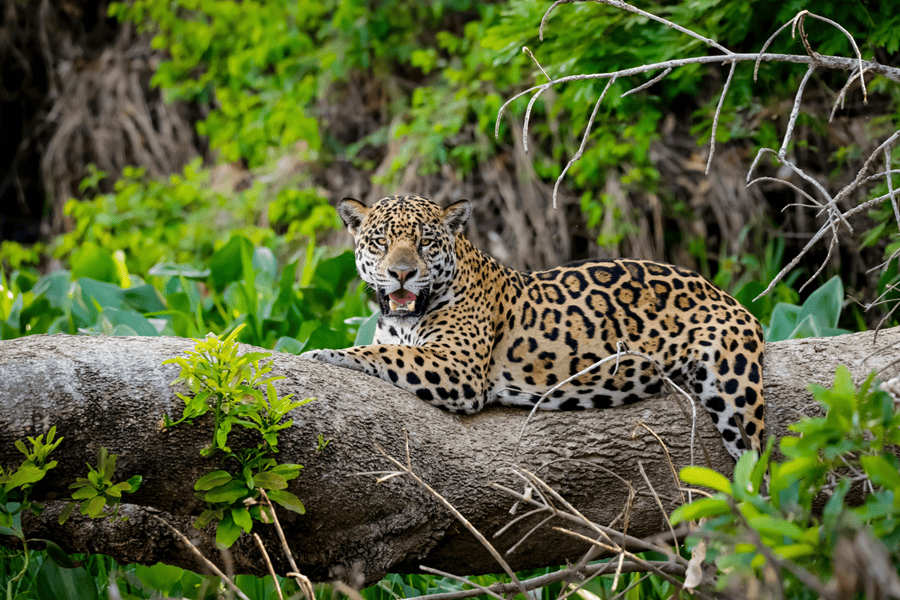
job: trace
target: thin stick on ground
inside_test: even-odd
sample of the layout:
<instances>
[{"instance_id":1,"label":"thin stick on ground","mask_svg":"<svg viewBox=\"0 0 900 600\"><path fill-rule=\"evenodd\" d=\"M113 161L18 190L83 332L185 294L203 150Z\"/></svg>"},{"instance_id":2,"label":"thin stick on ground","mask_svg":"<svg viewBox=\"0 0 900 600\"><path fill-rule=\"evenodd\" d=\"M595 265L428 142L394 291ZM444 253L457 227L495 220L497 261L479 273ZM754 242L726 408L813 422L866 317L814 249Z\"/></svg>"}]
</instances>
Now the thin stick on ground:
<instances>
[{"instance_id":1,"label":"thin stick on ground","mask_svg":"<svg viewBox=\"0 0 900 600\"><path fill-rule=\"evenodd\" d=\"M150 515L169 529L182 541L189 551L199 558L203 564L224 581L227 586L242 600L250 600L233 582L227 575L223 572L211 561L207 558L193 545L189 539L185 536L176 528L163 519L155 515Z\"/></svg>"},{"instance_id":2,"label":"thin stick on ground","mask_svg":"<svg viewBox=\"0 0 900 600\"><path fill-rule=\"evenodd\" d=\"M415 474L410 467L404 465L385 452L380 446L376 444L376 448L382 455L393 463L401 470L415 481L419 486L425 490L435 498L451 512L455 518L459 521L472 533L510 577L513 582L517 584L520 592L524 594L527 590L522 585L515 573L490 542L466 518L441 495ZM407 438L407 449L408 447L408 436Z\"/></svg>"},{"instance_id":3,"label":"thin stick on ground","mask_svg":"<svg viewBox=\"0 0 900 600\"><path fill-rule=\"evenodd\" d=\"M302 592L307 596L308 600L315 600L314 589L310 580L305 576L300 573L277 517L277 511L263 488L259 489L267 506L262 508L266 513L272 519L284 553L290 564L292 571L285 575L294 579L300 587Z\"/></svg>"},{"instance_id":4,"label":"thin stick on ground","mask_svg":"<svg viewBox=\"0 0 900 600\"><path fill-rule=\"evenodd\" d=\"M268 570L272 578L274 587L277 592L279 600L284 600L284 597L271 561L260 536L256 532L252 536L254 540L257 544L264 558Z\"/></svg>"}]
</instances>

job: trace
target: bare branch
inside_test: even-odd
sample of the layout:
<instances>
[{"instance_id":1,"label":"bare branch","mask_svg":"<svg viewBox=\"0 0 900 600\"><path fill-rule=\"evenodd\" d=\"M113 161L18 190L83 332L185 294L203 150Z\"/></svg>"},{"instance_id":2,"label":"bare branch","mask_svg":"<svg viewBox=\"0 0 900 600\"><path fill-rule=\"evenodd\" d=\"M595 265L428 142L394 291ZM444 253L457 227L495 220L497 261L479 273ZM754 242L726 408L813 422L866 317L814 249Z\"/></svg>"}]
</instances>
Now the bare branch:
<instances>
[{"instance_id":1,"label":"bare branch","mask_svg":"<svg viewBox=\"0 0 900 600\"><path fill-rule=\"evenodd\" d=\"M527 590L522 585L515 573L490 542L451 504L448 501L413 472L410 467L404 465L386 453L381 447L376 445L377 450L386 458L407 474L422 488L443 504L464 527L472 533L503 569L514 583L516 584L519 592L525 594Z\"/></svg>"},{"instance_id":2,"label":"bare branch","mask_svg":"<svg viewBox=\"0 0 900 600\"><path fill-rule=\"evenodd\" d=\"M728 55L732 55L732 52L714 40L700 35L679 25L655 15L632 6L620 0L592 0L592 1L612 6L644 17L658 22L666 26L703 42L715 48ZM587 0L557 0L545 13L539 29L540 39L543 40L543 31L551 11L561 4L585 1Z\"/></svg>"},{"instance_id":3,"label":"bare branch","mask_svg":"<svg viewBox=\"0 0 900 600\"><path fill-rule=\"evenodd\" d=\"M592 112L585 130L580 147L576 153L568 163L559 176L554 186L553 193L553 208L556 209L556 202L559 185L570 167L581 158L595 118L601 103L607 92L616 80L614 76L608 82L606 86L597 101Z\"/></svg>"},{"instance_id":4,"label":"bare branch","mask_svg":"<svg viewBox=\"0 0 900 600\"><path fill-rule=\"evenodd\" d=\"M671 68L666 68L664 72L649 80L643 84L626 92L621 95L621 97L625 97L632 94L643 90L649 87L658 82L671 72L673 68L669 67Z\"/></svg>"},{"instance_id":5,"label":"bare branch","mask_svg":"<svg viewBox=\"0 0 900 600\"><path fill-rule=\"evenodd\" d=\"M718 126L718 122L721 110L736 68L736 63L732 63L727 79L723 87L723 90L718 103L714 117L711 135L710 138L710 152L705 173L708 175L715 151L716 135Z\"/></svg>"}]
</instances>

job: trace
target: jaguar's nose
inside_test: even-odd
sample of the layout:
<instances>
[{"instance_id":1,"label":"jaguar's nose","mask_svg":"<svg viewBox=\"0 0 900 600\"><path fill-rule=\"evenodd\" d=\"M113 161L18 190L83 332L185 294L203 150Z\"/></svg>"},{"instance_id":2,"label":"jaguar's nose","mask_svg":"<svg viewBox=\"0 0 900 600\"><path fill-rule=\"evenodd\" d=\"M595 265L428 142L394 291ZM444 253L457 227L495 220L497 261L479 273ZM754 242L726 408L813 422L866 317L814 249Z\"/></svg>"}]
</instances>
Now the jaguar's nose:
<instances>
[{"instance_id":1,"label":"jaguar's nose","mask_svg":"<svg viewBox=\"0 0 900 600\"><path fill-rule=\"evenodd\" d=\"M416 268L409 269L397 268L395 269L388 269L388 274L399 282L402 283L416 274L417 270Z\"/></svg>"}]
</instances>

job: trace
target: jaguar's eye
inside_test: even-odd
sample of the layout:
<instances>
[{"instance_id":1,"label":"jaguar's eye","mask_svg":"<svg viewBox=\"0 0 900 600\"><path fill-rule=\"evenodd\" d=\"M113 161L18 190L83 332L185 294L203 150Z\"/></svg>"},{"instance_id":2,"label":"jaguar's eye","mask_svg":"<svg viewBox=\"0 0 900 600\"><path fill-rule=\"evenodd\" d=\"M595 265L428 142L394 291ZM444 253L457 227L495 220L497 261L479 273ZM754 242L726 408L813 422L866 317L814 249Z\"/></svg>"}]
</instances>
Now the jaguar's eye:
<instances>
[{"instance_id":1,"label":"jaguar's eye","mask_svg":"<svg viewBox=\"0 0 900 600\"><path fill-rule=\"evenodd\" d=\"M433 243L433 239L427 237L423 237L419 242L421 247L425 247L429 246Z\"/></svg>"},{"instance_id":2,"label":"jaguar's eye","mask_svg":"<svg viewBox=\"0 0 900 600\"><path fill-rule=\"evenodd\" d=\"M385 237L379 236L373 239L373 240L376 245L384 247L387 246L387 240Z\"/></svg>"}]
</instances>

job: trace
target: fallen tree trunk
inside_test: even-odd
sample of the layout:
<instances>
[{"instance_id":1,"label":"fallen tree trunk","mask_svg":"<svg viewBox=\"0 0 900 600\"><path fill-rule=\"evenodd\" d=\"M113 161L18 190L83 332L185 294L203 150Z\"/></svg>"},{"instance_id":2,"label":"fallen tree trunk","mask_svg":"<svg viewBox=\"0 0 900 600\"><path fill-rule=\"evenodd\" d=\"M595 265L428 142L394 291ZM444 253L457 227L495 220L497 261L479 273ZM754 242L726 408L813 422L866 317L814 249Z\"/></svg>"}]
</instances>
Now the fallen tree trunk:
<instances>
[{"instance_id":1,"label":"fallen tree trunk","mask_svg":"<svg viewBox=\"0 0 900 600\"><path fill-rule=\"evenodd\" d=\"M474 537L441 505L404 475L379 484L372 472L396 470L375 446L405 463L407 437L412 469L489 537L508 522L513 499L488 485L492 481L521 490L522 484L505 468L515 465L535 472L591 520L609 525L624 508L630 491L615 475L631 483L636 493L628 518L628 533L639 538L665 530L664 518L638 470L639 460L668 511L677 506L679 496L664 451L648 428L662 438L677 469L690 463L691 426L672 397L655 398L628 407L575 413L541 412L533 418L513 454L528 411L495 407L465 418L448 414L381 380L291 355L275 354L273 371L286 377L276 384L280 392L318 399L292 412L294 426L281 434L279 460L306 466L288 488L305 502L307 514L279 513L300 571L316 581L340 577L360 586L378 580L386 573L413 571L424 565L463 575L501 570ZM123 563L160 561L202 571L196 559L152 515L161 516L191 537L200 537L212 559L221 560L210 544L212 528L198 533L190 524L205 506L194 497L193 484L199 477L221 466L216 458L202 459L198 452L208 441L211 423L204 419L166 431L159 428L163 415L180 416L183 405L170 385L179 367L160 363L193 347L192 341L178 338L91 337L56 335L0 341L0 465L20 463L14 441L46 432L53 424L65 439L52 455L59 463L35 489L32 499L48 507L42 516L25 522L28 537L52 539L68 551L106 553ZM764 372L768 433L783 437L800 413L814 411L817 405L806 390L810 381L830 386L837 364L846 364L858 379L892 360L900 340L900 328L880 332L875 347L872 333L769 344ZM56 521L75 478L86 474L86 461L94 465L100 445L118 455L117 481L142 474L142 489L125 497L122 510L127 522L91 521L75 515L62 527ZM583 542L551 531L552 523L538 530L507 559L514 570L577 561L587 548ZM734 466L706 412L698 410L697 429L714 467L726 474ZM244 535L231 550L237 572L265 574L265 565L251 540ZM539 521L540 516L525 519L493 542L502 554ZM281 573L287 570L270 526L256 525ZM331 442L317 451L318 434ZM697 446L695 462L702 464L705 458Z\"/></svg>"}]
</instances>

